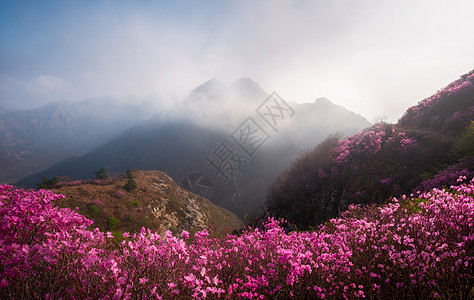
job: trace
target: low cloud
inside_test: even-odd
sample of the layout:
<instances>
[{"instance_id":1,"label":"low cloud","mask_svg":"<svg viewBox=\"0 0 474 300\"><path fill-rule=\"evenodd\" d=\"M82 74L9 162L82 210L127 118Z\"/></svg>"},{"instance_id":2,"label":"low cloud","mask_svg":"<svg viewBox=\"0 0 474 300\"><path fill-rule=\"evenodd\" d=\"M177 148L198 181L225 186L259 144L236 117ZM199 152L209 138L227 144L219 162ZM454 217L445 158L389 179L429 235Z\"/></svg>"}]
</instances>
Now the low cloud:
<instances>
[{"instance_id":1,"label":"low cloud","mask_svg":"<svg viewBox=\"0 0 474 300\"><path fill-rule=\"evenodd\" d=\"M71 88L71 84L64 80L51 75L40 75L40 76L31 81L28 85L32 93L48 94L51 93L61 93Z\"/></svg>"},{"instance_id":2,"label":"low cloud","mask_svg":"<svg viewBox=\"0 0 474 300\"><path fill-rule=\"evenodd\" d=\"M144 98L158 93L166 98L183 99L191 89L212 78L217 78L228 84L240 77L248 76L259 82L267 91L276 91L289 101L312 102L317 98L323 96L371 119L384 114L395 120L409 107L474 67L474 59L471 54L474 40L468 38L474 25L470 12L474 10L474 1L399 1L395 2L365 1L275 1L201 2L197 4L177 1L170 5L163 2L110 5L106 3L95 4L78 2L69 6L58 3L42 6L40 11L34 4L20 8L11 8L4 4L6 13L18 17L5 20L1 27L17 28L9 35L3 35L0 51L16 58L9 62L0 60L0 105L33 106L61 99L77 101L96 96L107 95L124 99ZM31 17L29 23L20 17L27 14ZM23 90L29 81L28 94ZM20 19L27 23L16 24Z\"/></svg>"},{"instance_id":3,"label":"low cloud","mask_svg":"<svg viewBox=\"0 0 474 300\"><path fill-rule=\"evenodd\" d=\"M74 91L72 85L65 80L51 75L41 75L31 80L27 80L10 76L4 74L0 74L0 105L8 109L33 108L50 102L67 100Z\"/></svg>"}]
</instances>

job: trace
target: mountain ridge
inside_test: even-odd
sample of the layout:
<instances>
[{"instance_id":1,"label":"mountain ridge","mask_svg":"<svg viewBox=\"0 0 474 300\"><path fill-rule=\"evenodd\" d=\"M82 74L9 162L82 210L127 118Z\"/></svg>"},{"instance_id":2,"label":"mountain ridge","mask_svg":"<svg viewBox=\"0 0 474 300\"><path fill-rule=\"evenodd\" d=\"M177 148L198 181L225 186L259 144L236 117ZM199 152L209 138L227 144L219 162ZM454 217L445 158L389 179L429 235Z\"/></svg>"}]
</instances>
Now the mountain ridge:
<instances>
[{"instance_id":1,"label":"mountain ridge","mask_svg":"<svg viewBox=\"0 0 474 300\"><path fill-rule=\"evenodd\" d=\"M28 176L17 182L18 185L33 187L42 177L67 176L76 179L90 178L95 170L104 167L111 172L119 173L129 169L156 169L164 171L179 182L191 172L200 172L208 175L216 185L215 202L241 216L251 214L260 209L263 202L265 188L283 168L287 167L299 153L320 142L327 135L340 130L346 136L371 124L366 119L339 106L330 103L331 112L318 109L308 110L306 106L317 107L316 103L300 104L291 102L291 107L295 112L294 117L288 117L276 131L267 125L263 118L255 113L255 109L265 101L265 97L259 102L234 106L227 105L224 101L217 101L226 108L225 113L217 108L203 106L198 102L206 97L193 102L197 107L206 110L200 115L196 116L184 114L182 118L170 120L162 118L160 114L154 116L142 124L128 130L108 143L78 158L53 166L42 172ZM258 122L269 138L252 157L245 158L248 163L241 164L237 182L226 181L211 165L208 160L215 149L224 143L232 148L235 153L243 152L241 147L236 143L236 131L250 116L254 122ZM247 78L240 81L248 84Z\"/></svg>"}]
</instances>

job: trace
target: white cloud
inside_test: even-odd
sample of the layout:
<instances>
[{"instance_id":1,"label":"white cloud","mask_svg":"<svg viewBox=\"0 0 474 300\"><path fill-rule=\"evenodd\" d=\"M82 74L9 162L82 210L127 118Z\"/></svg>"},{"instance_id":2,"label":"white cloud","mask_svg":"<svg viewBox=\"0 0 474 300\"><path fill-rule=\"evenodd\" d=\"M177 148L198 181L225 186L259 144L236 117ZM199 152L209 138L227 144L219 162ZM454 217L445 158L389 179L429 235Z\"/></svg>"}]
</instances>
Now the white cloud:
<instances>
[{"instance_id":1,"label":"white cloud","mask_svg":"<svg viewBox=\"0 0 474 300\"><path fill-rule=\"evenodd\" d=\"M30 82L29 86L32 91L37 92L44 94L59 92L62 92L71 88L71 85L66 81L60 78L50 75L41 75L36 78Z\"/></svg>"},{"instance_id":2,"label":"white cloud","mask_svg":"<svg viewBox=\"0 0 474 300\"><path fill-rule=\"evenodd\" d=\"M8 108L28 108L37 107L49 102L61 100L68 100L69 97L74 90L71 84L65 80L51 75L41 75L31 80L25 80L21 78L11 76L4 74L0 74L0 106Z\"/></svg>"},{"instance_id":3,"label":"white cloud","mask_svg":"<svg viewBox=\"0 0 474 300\"><path fill-rule=\"evenodd\" d=\"M30 92L36 89L44 101L65 97L71 101L104 94L117 97L141 97L156 93L184 96L190 89L211 78L218 78L227 84L242 76L250 76L270 92L274 90L290 101L312 101L321 96L371 118L387 113L395 121L404 110L474 67L472 31L474 20L470 14L474 9L474 1L379 1L371 0L359 1L339 0L335 1L281 0L256 2L248 0L216 5L196 5L190 8L180 4L172 9L163 5L130 7L114 10L107 6L88 8L68 17L74 21L56 25L55 33L49 35L54 48L54 56L46 50L51 49L40 44L37 56L43 63L36 64L24 78L36 78L31 84ZM21 90L16 97L25 96ZM13 90L9 95L15 97Z\"/></svg>"}]
</instances>

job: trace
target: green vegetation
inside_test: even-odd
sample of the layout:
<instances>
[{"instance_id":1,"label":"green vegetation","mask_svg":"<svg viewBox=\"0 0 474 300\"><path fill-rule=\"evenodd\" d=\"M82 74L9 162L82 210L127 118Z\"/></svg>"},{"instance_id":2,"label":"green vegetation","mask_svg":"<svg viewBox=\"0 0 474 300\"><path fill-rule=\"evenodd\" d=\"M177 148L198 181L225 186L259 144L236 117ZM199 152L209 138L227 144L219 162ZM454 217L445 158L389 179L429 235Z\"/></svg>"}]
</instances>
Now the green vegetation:
<instances>
[{"instance_id":1,"label":"green vegetation","mask_svg":"<svg viewBox=\"0 0 474 300\"><path fill-rule=\"evenodd\" d=\"M178 235L179 233L178 229L176 227L172 226L171 226L167 229L170 230L173 234L174 235Z\"/></svg>"},{"instance_id":2,"label":"green vegetation","mask_svg":"<svg viewBox=\"0 0 474 300\"><path fill-rule=\"evenodd\" d=\"M106 172L105 168L101 168L101 169L95 172L96 176L95 178L98 179L108 179L108 176Z\"/></svg>"},{"instance_id":3,"label":"green vegetation","mask_svg":"<svg viewBox=\"0 0 474 300\"><path fill-rule=\"evenodd\" d=\"M404 201L399 209L399 210L401 213L403 209L405 209L407 213L418 213L421 211L425 211L425 209L423 207L426 203L428 201L427 199L415 198L410 198L405 201ZM422 203L423 203L423 205L419 205Z\"/></svg>"},{"instance_id":4,"label":"green vegetation","mask_svg":"<svg viewBox=\"0 0 474 300\"><path fill-rule=\"evenodd\" d=\"M129 170L125 173L128 180L124 187L125 190L130 193L131 192L138 187L134 179L132 172Z\"/></svg>"},{"instance_id":5,"label":"green vegetation","mask_svg":"<svg viewBox=\"0 0 474 300\"><path fill-rule=\"evenodd\" d=\"M99 209L96 205L91 205L89 208L90 211L95 214L99 214L100 210Z\"/></svg>"},{"instance_id":6,"label":"green vegetation","mask_svg":"<svg viewBox=\"0 0 474 300\"><path fill-rule=\"evenodd\" d=\"M460 135L459 136L453 146L453 149L451 155L456 159L464 158L469 157L473 157L474 155L474 121L471 121L470 125L468 126L464 132Z\"/></svg>"},{"instance_id":7,"label":"green vegetation","mask_svg":"<svg viewBox=\"0 0 474 300\"><path fill-rule=\"evenodd\" d=\"M140 202L137 200L133 200L132 202L131 200L131 205L135 207L139 207L140 206Z\"/></svg>"},{"instance_id":8,"label":"green vegetation","mask_svg":"<svg viewBox=\"0 0 474 300\"><path fill-rule=\"evenodd\" d=\"M124 232L120 230L112 230L111 232L114 238L113 237L113 242L116 246L120 245L120 244L123 240L123 236L122 236Z\"/></svg>"},{"instance_id":9,"label":"green vegetation","mask_svg":"<svg viewBox=\"0 0 474 300\"><path fill-rule=\"evenodd\" d=\"M117 226L119 223L119 219L115 217L109 217L108 219L108 223L109 229L114 230Z\"/></svg>"},{"instance_id":10,"label":"green vegetation","mask_svg":"<svg viewBox=\"0 0 474 300\"><path fill-rule=\"evenodd\" d=\"M37 183L37 185L39 189L45 189L55 187L59 181L60 180L56 177L51 178L53 179L47 179L46 177L42 176L41 179L41 183Z\"/></svg>"},{"instance_id":11,"label":"green vegetation","mask_svg":"<svg viewBox=\"0 0 474 300\"><path fill-rule=\"evenodd\" d=\"M182 203L178 200L172 197L168 200L168 201L166 205L168 212L173 213L171 212L176 212L179 217L183 218L186 216L184 211L183 209L184 207Z\"/></svg>"},{"instance_id":12,"label":"green vegetation","mask_svg":"<svg viewBox=\"0 0 474 300\"><path fill-rule=\"evenodd\" d=\"M435 174L435 173L427 171L423 171L419 176L422 180L426 180L432 178Z\"/></svg>"},{"instance_id":13,"label":"green vegetation","mask_svg":"<svg viewBox=\"0 0 474 300\"><path fill-rule=\"evenodd\" d=\"M131 192L135 189L137 188L136 181L135 183L134 179L129 179L127 183L125 184L124 188L127 192Z\"/></svg>"}]
</instances>

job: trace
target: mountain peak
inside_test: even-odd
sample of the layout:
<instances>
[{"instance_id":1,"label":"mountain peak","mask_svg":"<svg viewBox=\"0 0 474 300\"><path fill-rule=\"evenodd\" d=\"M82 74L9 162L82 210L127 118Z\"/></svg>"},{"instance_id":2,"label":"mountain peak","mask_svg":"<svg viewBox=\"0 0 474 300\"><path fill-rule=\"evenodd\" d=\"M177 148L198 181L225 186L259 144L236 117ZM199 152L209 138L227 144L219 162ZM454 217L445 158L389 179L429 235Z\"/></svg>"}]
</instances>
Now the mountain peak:
<instances>
[{"instance_id":1,"label":"mountain peak","mask_svg":"<svg viewBox=\"0 0 474 300\"><path fill-rule=\"evenodd\" d=\"M325 105L334 105L331 101L324 97L319 97L321 98L317 98L314 103L316 104Z\"/></svg>"},{"instance_id":2,"label":"mountain peak","mask_svg":"<svg viewBox=\"0 0 474 300\"><path fill-rule=\"evenodd\" d=\"M238 79L230 85L231 88L240 87L260 87L258 83L255 82L255 81L248 77L242 77Z\"/></svg>"},{"instance_id":3,"label":"mountain peak","mask_svg":"<svg viewBox=\"0 0 474 300\"><path fill-rule=\"evenodd\" d=\"M225 90L225 87L219 80L215 79L210 79L197 87L191 91L191 94L204 94L209 96L213 96L217 95L221 93Z\"/></svg>"},{"instance_id":4,"label":"mountain peak","mask_svg":"<svg viewBox=\"0 0 474 300\"><path fill-rule=\"evenodd\" d=\"M186 99L188 101L195 102L193 101L206 99L211 100L221 97L226 91L226 87L219 80L215 79L210 79L193 89L189 94Z\"/></svg>"},{"instance_id":5,"label":"mountain peak","mask_svg":"<svg viewBox=\"0 0 474 300\"><path fill-rule=\"evenodd\" d=\"M249 77L240 78L230 85L229 89L234 96L235 97L243 99L248 99L252 102L253 100L258 99L264 100L268 95L268 93L260 87L261 86Z\"/></svg>"}]
</instances>

